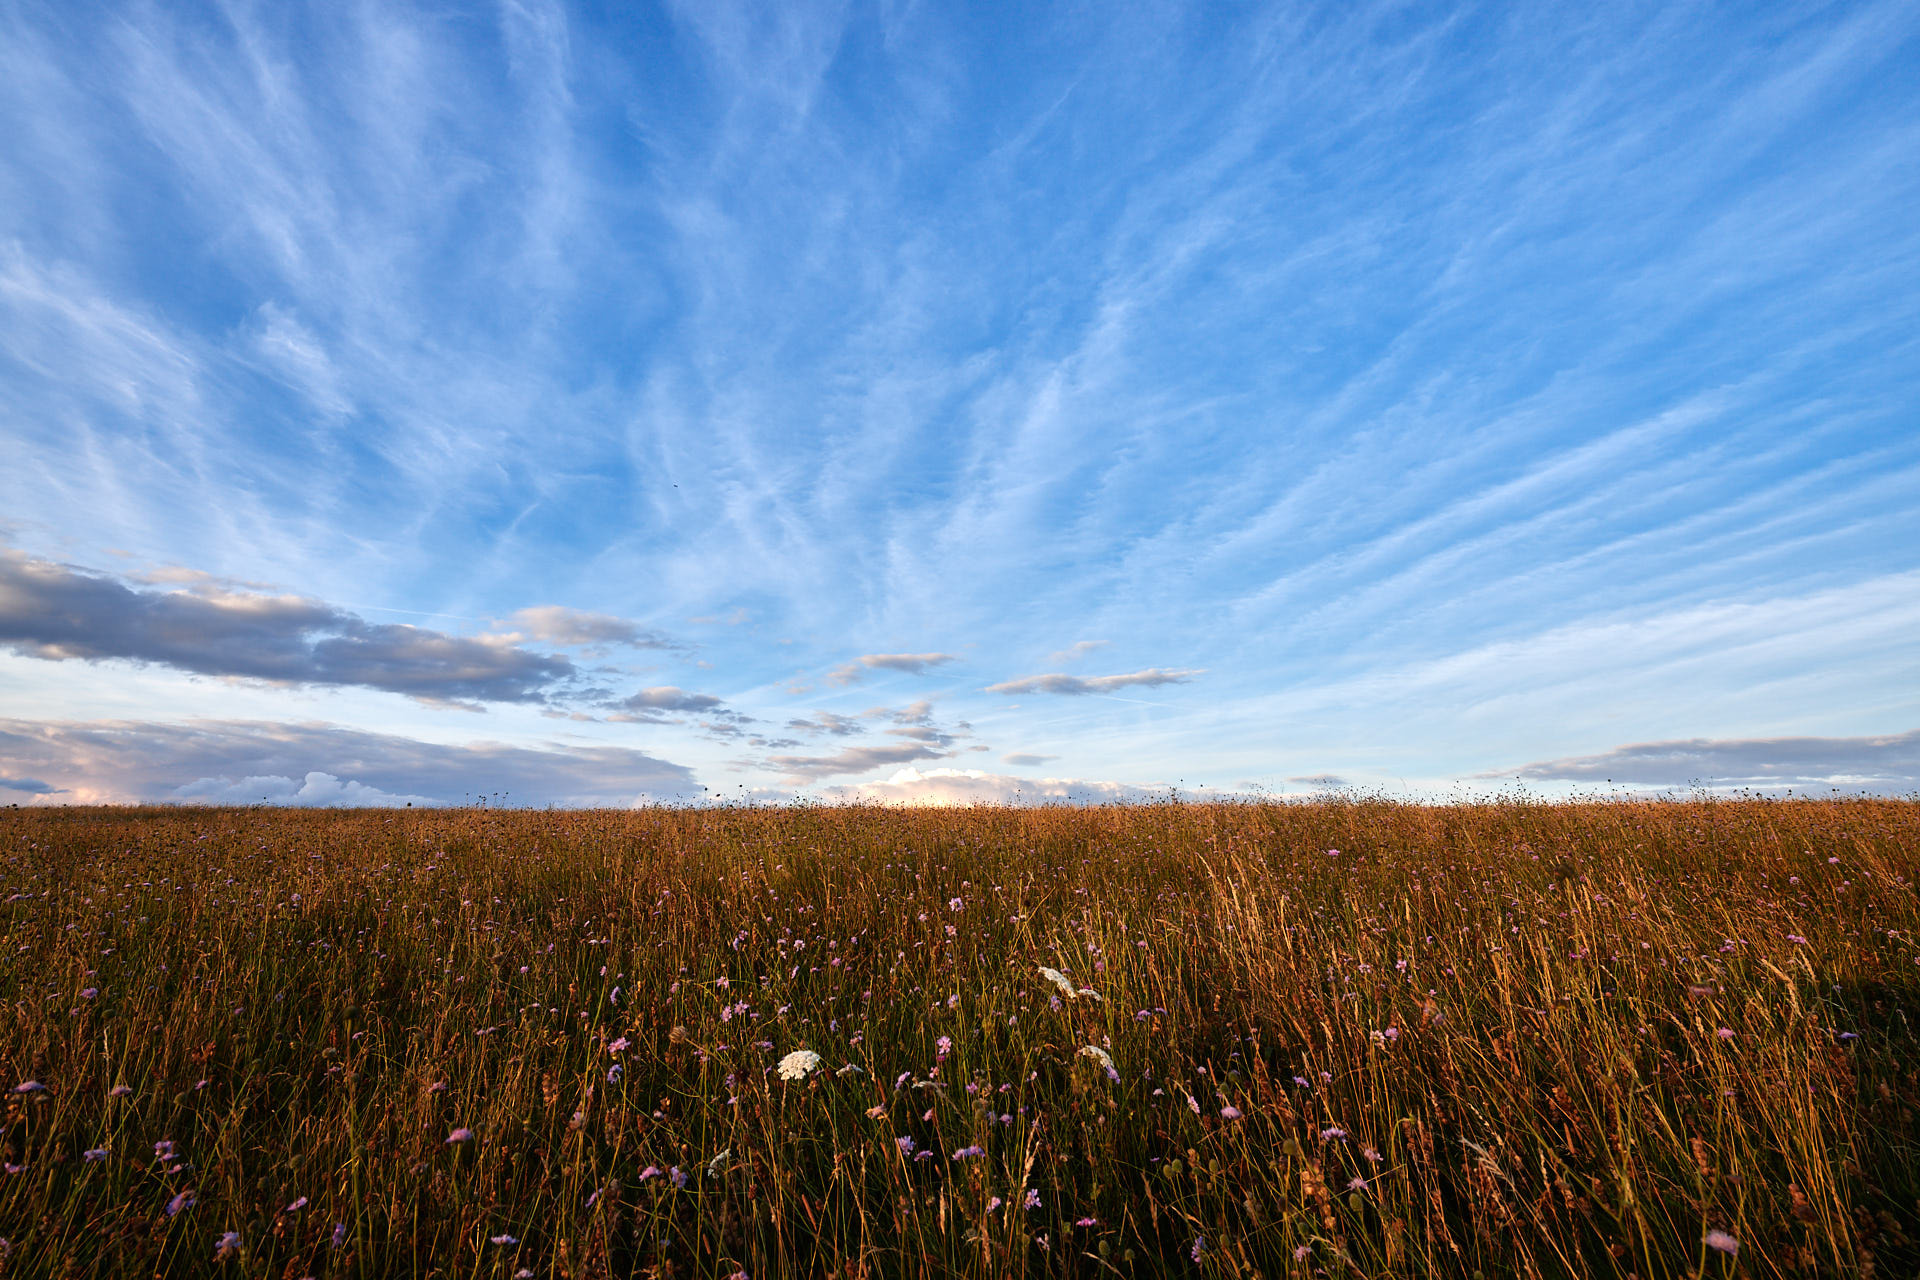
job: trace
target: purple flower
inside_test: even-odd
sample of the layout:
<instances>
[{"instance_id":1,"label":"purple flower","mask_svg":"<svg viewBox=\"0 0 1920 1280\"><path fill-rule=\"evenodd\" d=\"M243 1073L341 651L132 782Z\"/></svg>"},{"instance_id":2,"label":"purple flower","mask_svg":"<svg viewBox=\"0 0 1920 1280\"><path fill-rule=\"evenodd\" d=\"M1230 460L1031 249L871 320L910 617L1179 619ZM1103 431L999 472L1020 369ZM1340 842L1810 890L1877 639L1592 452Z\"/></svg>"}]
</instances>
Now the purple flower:
<instances>
[{"instance_id":1,"label":"purple flower","mask_svg":"<svg viewBox=\"0 0 1920 1280\"><path fill-rule=\"evenodd\" d=\"M343 1245L347 1237L347 1227L343 1224L336 1224L331 1235L331 1246L337 1249Z\"/></svg>"},{"instance_id":2,"label":"purple flower","mask_svg":"<svg viewBox=\"0 0 1920 1280\"><path fill-rule=\"evenodd\" d=\"M83 990L79 993L82 999L91 1000L97 997L99 993L97 988L90 987Z\"/></svg>"},{"instance_id":3,"label":"purple flower","mask_svg":"<svg viewBox=\"0 0 1920 1280\"><path fill-rule=\"evenodd\" d=\"M83 1159L89 1163L104 1161L110 1153L109 1149L105 1147L84 1150Z\"/></svg>"},{"instance_id":4,"label":"purple flower","mask_svg":"<svg viewBox=\"0 0 1920 1280\"><path fill-rule=\"evenodd\" d=\"M662 1170L657 1166L649 1165L639 1174L639 1181L644 1182L662 1176Z\"/></svg>"},{"instance_id":5,"label":"purple flower","mask_svg":"<svg viewBox=\"0 0 1920 1280\"><path fill-rule=\"evenodd\" d=\"M910 1136L898 1136L896 1140L896 1145L902 1154L912 1154L916 1148L915 1140Z\"/></svg>"},{"instance_id":6,"label":"purple flower","mask_svg":"<svg viewBox=\"0 0 1920 1280\"><path fill-rule=\"evenodd\" d=\"M1206 1246L1204 1236L1196 1236L1192 1243L1190 1250L1190 1258L1195 1262L1199 1262L1204 1254Z\"/></svg>"},{"instance_id":7,"label":"purple flower","mask_svg":"<svg viewBox=\"0 0 1920 1280\"><path fill-rule=\"evenodd\" d=\"M221 1258L230 1253L239 1250L241 1246L241 1235L236 1231L227 1231L220 1236L216 1243L216 1259Z\"/></svg>"},{"instance_id":8,"label":"purple flower","mask_svg":"<svg viewBox=\"0 0 1920 1280\"><path fill-rule=\"evenodd\" d=\"M1023 1204L1023 1208L1030 1210L1041 1207L1041 1197L1035 1188L1026 1188Z\"/></svg>"},{"instance_id":9,"label":"purple flower","mask_svg":"<svg viewBox=\"0 0 1920 1280\"><path fill-rule=\"evenodd\" d=\"M955 1161L981 1157L985 1154L983 1149L976 1145L970 1145L954 1152L951 1158Z\"/></svg>"},{"instance_id":10,"label":"purple flower","mask_svg":"<svg viewBox=\"0 0 1920 1280\"><path fill-rule=\"evenodd\" d=\"M1737 1257L1739 1242L1735 1237L1724 1231L1716 1229L1710 1231L1704 1236L1703 1241L1709 1247Z\"/></svg>"},{"instance_id":11,"label":"purple flower","mask_svg":"<svg viewBox=\"0 0 1920 1280\"><path fill-rule=\"evenodd\" d=\"M688 1176L679 1166L674 1166L669 1171L668 1177L675 1187L684 1189L688 1181Z\"/></svg>"},{"instance_id":12,"label":"purple flower","mask_svg":"<svg viewBox=\"0 0 1920 1280\"><path fill-rule=\"evenodd\" d=\"M473 1133L469 1128L461 1127L453 1130L445 1140L444 1145L449 1145L467 1142L473 1138Z\"/></svg>"},{"instance_id":13,"label":"purple flower","mask_svg":"<svg viewBox=\"0 0 1920 1280\"><path fill-rule=\"evenodd\" d=\"M1076 1220L1076 1226L1081 1228L1096 1226L1099 1220L1095 1217L1089 1216Z\"/></svg>"},{"instance_id":14,"label":"purple flower","mask_svg":"<svg viewBox=\"0 0 1920 1280\"><path fill-rule=\"evenodd\" d=\"M1721 1040L1731 1040L1735 1038L1736 1034L1731 1028L1722 1027L1717 1029L1716 1034Z\"/></svg>"},{"instance_id":15,"label":"purple flower","mask_svg":"<svg viewBox=\"0 0 1920 1280\"><path fill-rule=\"evenodd\" d=\"M1228 1105L1221 1108L1219 1113L1223 1119L1234 1120L1241 1118L1242 1113L1238 1108L1231 1105Z\"/></svg>"},{"instance_id":16,"label":"purple flower","mask_svg":"<svg viewBox=\"0 0 1920 1280\"><path fill-rule=\"evenodd\" d=\"M13 1088L12 1093L20 1095L34 1094L46 1091L47 1087L43 1084L35 1080L28 1080L18 1084Z\"/></svg>"},{"instance_id":17,"label":"purple flower","mask_svg":"<svg viewBox=\"0 0 1920 1280\"><path fill-rule=\"evenodd\" d=\"M196 1194L191 1190L184 1190L171 1198L166 1207L166 1212L169 1217L175 1217L181 1212L193 1206L196 1201Z\"/></svg>"},{"instance_id":18,"label":"purple flower","mask_svg":"<svg viewBox=\"0 0 1920 1280\"><path fill-rule=\"evenodd\" d=\"M134 1090L129 1086L123 1084L115 1086L110 1092L108 1096L114 1098L124 1097L132 1095Z\"/></svg>"},{"instance_id":19,"label":"purple flower","mask_svg":"<svg viewBox=\"0 0 1920 1280\"><path fill-rule=\"evenodd\" d=\"M1362 1192L1368 1190L1368 1185L1367 1181L1364 1177L1356 1176L1350 1180L1347 1186L1349 1191Z\"/></svg>"},{"instance_id":20,"label":"purple flower","mask_svg":"<svg viewBox=\"0 0 1920 1280\"><path fill-rule=\"evenodd\" d=\"M300 1196L286 1206L283 1212L288 1213L296 1212L307 1206L309 1202L309 1198L305 1196Z\"/></svg>"},{"instance_id":21,"label":"purple flower","mask_svg":"<svg viewBox=\"0 0 1920 1280\"><path fill-rule=\"evenodd\" d=\"M495 1245L502 1246L510 1246L519 1244L518 1239L510 1234L505 1233L490 1237L490 1242Z\"/></svg>"}]
</instances>

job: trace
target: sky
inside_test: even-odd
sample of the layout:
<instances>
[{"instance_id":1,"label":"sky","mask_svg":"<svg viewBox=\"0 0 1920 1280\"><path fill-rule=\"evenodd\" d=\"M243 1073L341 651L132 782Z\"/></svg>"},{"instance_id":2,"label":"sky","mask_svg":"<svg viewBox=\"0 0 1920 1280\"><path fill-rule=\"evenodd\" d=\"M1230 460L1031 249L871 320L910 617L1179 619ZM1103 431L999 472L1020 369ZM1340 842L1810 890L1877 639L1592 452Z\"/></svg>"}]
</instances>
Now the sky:
<instances>
[{"instance_id":1,"label":"sky","mask_svg":"<svg viewBox=\"0 0 1920 1280\"><path fill-rule=\"evenodd\" d=\"M631 805L709 800L1084 801L1356 791L1428 798L1660 789L1920 793L1920 9L1911 4L738 4L0 3L0 802Z\"/></svg>"}]
</instances>

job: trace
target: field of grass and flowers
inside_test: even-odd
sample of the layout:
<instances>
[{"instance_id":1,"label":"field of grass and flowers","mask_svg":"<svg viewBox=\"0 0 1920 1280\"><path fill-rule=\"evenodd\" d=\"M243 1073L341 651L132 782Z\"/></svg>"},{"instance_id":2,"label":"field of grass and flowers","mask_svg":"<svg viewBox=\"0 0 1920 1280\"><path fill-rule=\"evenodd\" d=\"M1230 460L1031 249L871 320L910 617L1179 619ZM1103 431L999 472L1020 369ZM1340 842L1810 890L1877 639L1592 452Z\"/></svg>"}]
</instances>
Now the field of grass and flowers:
<instances>
[{"instance_id":1,"label":"field of grass and flowers","mask_svg":"<svg viewBox=\"0 0 1920 1280\"><path fill-rule=\"evenodd\" d=\"M1001 1276L1898 1276L1920 1274L1919 804L1889 801L1408 805L1351 799L1310 804L1053 809L756 808L595 812L140 809L0 810L1 1276Z\"/></svg>"}]
</instances>

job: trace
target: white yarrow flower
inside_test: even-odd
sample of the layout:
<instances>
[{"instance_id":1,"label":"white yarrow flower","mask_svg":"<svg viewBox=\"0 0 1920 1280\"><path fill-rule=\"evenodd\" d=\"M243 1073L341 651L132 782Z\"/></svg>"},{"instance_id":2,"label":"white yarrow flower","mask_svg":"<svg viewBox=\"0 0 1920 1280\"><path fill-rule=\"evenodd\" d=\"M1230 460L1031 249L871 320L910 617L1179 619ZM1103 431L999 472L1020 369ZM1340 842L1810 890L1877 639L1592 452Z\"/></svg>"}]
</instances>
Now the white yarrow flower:
<instances>
[{"instance_id":1,"label":"white yarrow flower","mask_svg":"<svg viewBox=\"0 0 1920 1280\"><path fill-rule=\"evenodd\" d=\"M801 1080L823 1066L823 1060L819 1054L805 1048L789 1053L778 1063L778 1075L784 1080Z\"/></svg>"},{"instance_id":2,"label":"white yarrow flower","mask_svg":"<svg viewBox=\"0 0 1920 1280\"><path fill-rule=\"evenodd\" d=\"M1062 992L1065 997L1071 1000L1078 997L1079 992L1070 979L1061 971L1044 966L1039 966L1038 972Z\"/></svg>"},{"instance_id":3,"label":"white yarrow flower","mask_svg":"<svg viewBox=\"0 0 1920 1280\"><path fill-rule=\"evenodd\" d=\"M1102 1069L1110 1072L1115 1070L1113 1059L1105 1049L1092 1045L1082 1046L1078 1051L1078 1056L1093 1059Z\"/></svg>"}]
</instances>

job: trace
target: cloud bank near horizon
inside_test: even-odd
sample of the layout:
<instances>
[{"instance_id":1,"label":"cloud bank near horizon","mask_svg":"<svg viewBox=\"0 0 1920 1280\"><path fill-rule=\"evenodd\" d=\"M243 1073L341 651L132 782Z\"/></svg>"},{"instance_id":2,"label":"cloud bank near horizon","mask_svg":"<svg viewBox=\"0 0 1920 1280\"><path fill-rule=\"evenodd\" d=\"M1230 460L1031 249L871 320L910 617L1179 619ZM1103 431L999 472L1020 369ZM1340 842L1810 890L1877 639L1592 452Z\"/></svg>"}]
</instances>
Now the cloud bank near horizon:
<instances>
[{"instance_id":1,"label":"cloud bank near horizon","mask_svg":"<svg viewBox=\"0 0 1920 1280\"><path fill-rule=\"evenodd\" d=\"M509 805L617 807L698 799L703 791L691 769L635 749L551 743L535 746L483 742L449 745L325 724L209 720L181 723L119 721L55 722L0 719L0 788L35 781L22 795L65 803L175 802L320 805L458 804L499 793Z\"/></svg>"},{"instance_id":2,"label":"cloud bank near horizon","mask_svg":"<svg viewBox=\"0 0 1920 1280\"><path fill-rule=\"evenodd\" d=\"M1600 754L1531 763L1505 772L1479 775L1537 781L1620 784L1639 787L1779 790L1814 788L1920 794L1920 729L1901 734L1864 737L1792 737L1737 739L1697 739L1629 744Z\"/></svg>"}]
</instances>

